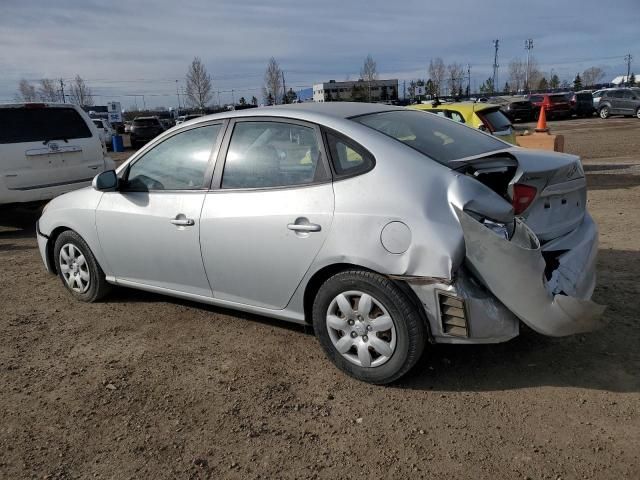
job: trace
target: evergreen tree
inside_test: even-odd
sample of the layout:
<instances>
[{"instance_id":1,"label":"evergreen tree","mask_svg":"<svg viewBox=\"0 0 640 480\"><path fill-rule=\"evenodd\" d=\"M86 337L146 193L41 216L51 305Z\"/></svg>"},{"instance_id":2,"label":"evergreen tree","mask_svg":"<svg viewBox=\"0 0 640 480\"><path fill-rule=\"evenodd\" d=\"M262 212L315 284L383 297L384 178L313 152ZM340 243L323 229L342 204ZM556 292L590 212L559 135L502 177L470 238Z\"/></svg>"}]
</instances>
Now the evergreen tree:
<instances>
[{"instance_id":1,"label":"evergreen tree","mask_svg":"<svg viewBox=\"0 0 640 480\"><path fill-rule=\"evenodd\" d=\"M577 74L574 80L573 85L575 91L577 91L582 90L583 86L582 87L582 82L581 78L579 74Z\"/></svg>"}]
</instances>

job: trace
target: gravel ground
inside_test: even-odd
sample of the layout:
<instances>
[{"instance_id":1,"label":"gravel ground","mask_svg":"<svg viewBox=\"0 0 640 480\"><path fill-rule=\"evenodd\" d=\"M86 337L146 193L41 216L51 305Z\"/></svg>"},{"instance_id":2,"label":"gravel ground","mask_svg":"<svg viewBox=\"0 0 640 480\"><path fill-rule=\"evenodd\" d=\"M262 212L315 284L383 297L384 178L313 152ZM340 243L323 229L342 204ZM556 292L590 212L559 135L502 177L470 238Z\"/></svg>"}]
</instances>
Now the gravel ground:
<instances>
[{"instance_id":1,"label":"gravel ground","mask_svg":"<svg viewBox=\"0 0 640 480\"><path fill-rule=\"evenodd\" d=\"M103 303L89 305L74 302L56 279L43 271L32 229L12 228L17 224L34 218L20 211L0 223L0 378L0 478L476 478L566 478L640 478L640 331L639 327L640 215L640 156L636 153L640 121L625 119L550 122L553 130L566 136L567 151L583 155L590 186L589 207L600 226L599 282L594 300L608 305L609 328L601 332L558 339L546 338L524 328L521 336L505 344L482 346L430 346L417 368L399 384L377 388L343 376L327 362L313 336L298 326L120 288Z\"/></svg>"}]
</instances>

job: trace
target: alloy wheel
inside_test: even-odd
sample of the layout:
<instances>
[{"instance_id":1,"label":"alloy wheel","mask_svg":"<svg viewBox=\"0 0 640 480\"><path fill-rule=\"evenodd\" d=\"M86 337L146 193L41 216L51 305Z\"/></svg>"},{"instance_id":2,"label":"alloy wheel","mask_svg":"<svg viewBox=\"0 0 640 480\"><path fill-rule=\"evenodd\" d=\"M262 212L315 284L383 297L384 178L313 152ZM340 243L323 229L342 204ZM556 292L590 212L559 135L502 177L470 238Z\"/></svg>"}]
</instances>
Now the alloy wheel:
<instances>
[{"instance_id":1,"label":"alloy wheel","mask_svg":"<svg viewBox=\"0 0 640 480\"><path fill-rule=\"evenodd\" d=\"M394 321L388 311L381 302L369 294L359 291L348 291L339 294L331 301L326 316L326 325L331 341L338 352L351 363L363 367L377 367L388 361L394 353L397 338Z\"/></svg>"}]
</instances>

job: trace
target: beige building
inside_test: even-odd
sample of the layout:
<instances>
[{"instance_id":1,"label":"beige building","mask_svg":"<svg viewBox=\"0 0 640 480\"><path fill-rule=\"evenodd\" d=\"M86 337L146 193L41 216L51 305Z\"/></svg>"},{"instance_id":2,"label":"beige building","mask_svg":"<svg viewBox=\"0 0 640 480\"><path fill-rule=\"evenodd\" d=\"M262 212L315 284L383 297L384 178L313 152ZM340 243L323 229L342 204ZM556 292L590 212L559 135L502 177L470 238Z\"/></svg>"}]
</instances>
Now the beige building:
<instances>
[{"instance_id":1,"label":"beige building","mask_svg":"<svg viewBox=\"0 0 640 480\"><path fill-rule=\"evenodd\" d=\"M398 79L391 79L389 80L377 80L369 82L363 80L338 82L331 80L327 82L313 85L313 100L316 102L339 101L360 101L383 102L398 99Z\"/></svg>"}]
</instances>

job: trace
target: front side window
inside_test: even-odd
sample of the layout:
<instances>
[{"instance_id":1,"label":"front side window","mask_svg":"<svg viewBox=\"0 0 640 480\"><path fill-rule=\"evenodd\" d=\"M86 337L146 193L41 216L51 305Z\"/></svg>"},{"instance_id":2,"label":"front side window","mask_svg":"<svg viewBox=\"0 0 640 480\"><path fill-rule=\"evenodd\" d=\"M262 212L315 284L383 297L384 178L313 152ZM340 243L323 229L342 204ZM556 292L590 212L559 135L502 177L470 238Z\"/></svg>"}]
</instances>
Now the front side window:
<instances>
[{"instance_id":1,"label":"front side window","mask_svg":"<svg viewBox=\"0 0 640 480\"><path fill-rule=\"evenodd\" d=\"M444 120L435 115L406 109L365 115L353 118L353 120L391 137L442 164L447 165L454 160L500 150L508 147L504 142L461 124Z\"/></svg>"},{"instance_id":2,"label":"front side window","mask_svg":"<svg viewBox=\"0 0 640 480\"><path fill-rule=\"evenodd\" d=\"M222 126L217 124L187 130L172 136L157 145L132 164L128 172L125 190L132 191L195 190L205 188L205 176L212 150Z\"/></svg>"},{"instance_id":3,"label":"front side window","mask_svg":"<svg viewBox=\"0 0 640 480\"><path fill-rule=\"evenodd\" d=\"M221 186L226 189L282 187L308 184L323 180L326 176L320 160L320 153L315 130L309 127L289 123L270 121L237 122L233 131L226 157Z\"/></svg>"}]
</instances>

